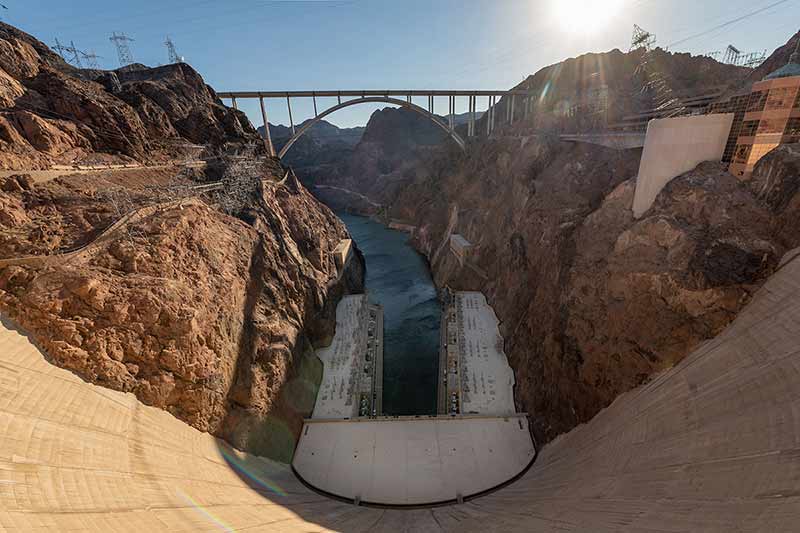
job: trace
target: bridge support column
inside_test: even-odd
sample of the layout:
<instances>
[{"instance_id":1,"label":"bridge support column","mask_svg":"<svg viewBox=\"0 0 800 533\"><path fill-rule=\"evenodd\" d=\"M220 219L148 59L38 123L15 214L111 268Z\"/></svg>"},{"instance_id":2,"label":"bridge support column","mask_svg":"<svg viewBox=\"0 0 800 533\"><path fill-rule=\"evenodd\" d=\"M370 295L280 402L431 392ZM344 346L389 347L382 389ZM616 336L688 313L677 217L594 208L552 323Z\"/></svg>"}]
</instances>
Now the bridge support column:
<instances>
[{"instance_id":1,"label":"bridge support column","mask_svg":"<svg viewBox=\"0 0 800 533\"><path fill-rule=\"evenodd\" d=\"M497 95L492 95L492 114L491 127L489 130L490 133L494 133L494 118L496 114L497 116Z\"/></svg>"},{"instance_id":2,"label":"bridge support column","mask_svg":"<svg viewBox=\"0 0 800 533\"><path fill-rule=\"evenodd\" d=\"M524 109L524 120L527 120L529 111L529 103L530 97L526 97L523 101Z\"/></svg>"},{"instance_id":3,"label":"bridge support column","mask_svg":"<svg viewBox=\"0 0 800 533\"><path fill-rule=\"evenodd\" d=\"M232 102L232 106L234 110L238 110L237 103L237 101L235 97L233 97L231 98Z\"/></svg>"},{"instance_id":4,"label":"bridge support column","mask_svg":"<svg viewBox=\"0 0 800 533\"><path fill-rule=\"evenodd\" d=\"M287 93L286 98L290 124L292 130L292 134L295 135L295 126L293 122L290 98Z\"/></svg>"},{"instance_id":5,"label":"bridge support column","mask_svg":"<svg viewBox=\"0 0 800 533\"><path fill-rule=\"evenodd\" d=\"M515 102L515 94L511 94L510 111L510 117L509 124L513 124L514 120Z\"/></svg>"},{"instance_id":6,"label":"bridge support column","mask_svg":"<svg viewBox=\"0 0 800 533\"><path fill-rule=\"evenodd\" d=\"M314 110L315 118L318 116L317 105L316 97L315 93L312 93L313 104Z\"/></svg>"},{"instance_id":7,"label":"bridge support column","mask_svg":"<svg viewBox=\"0 0 800 533\"><path fill-rule=\"evenodd\" d=\"M263 97L259 97L261 111L265 132L265 136L264 140L267 151L270 156L275 156L274 147L271 140L271 134L269 129L269 125L266 111Z\"/></svg>"},{"instance_id":8,"label":"bridge support column","mask_svg":"<svg viewBox=\"0 0 800 533\"><path fill-rule=\"evenodd\" d=\"M476 95L469 95L470 107L470 115L469 120L470 118L469 131L468 136L473 137L475 136L476 114Z\"/></svg>"},{"instance_id":9,"label":"bridge support column","mask_svg":"<svg viewBox=\"0 0 800 533\"><path fill-rule=\"evenodd\" d=\"M450 131L452 132L454 128L455 101L455 96L449 94L448 99L448 105L449 113L448 117L449 127Z\"/></svg>"}]
</instances>

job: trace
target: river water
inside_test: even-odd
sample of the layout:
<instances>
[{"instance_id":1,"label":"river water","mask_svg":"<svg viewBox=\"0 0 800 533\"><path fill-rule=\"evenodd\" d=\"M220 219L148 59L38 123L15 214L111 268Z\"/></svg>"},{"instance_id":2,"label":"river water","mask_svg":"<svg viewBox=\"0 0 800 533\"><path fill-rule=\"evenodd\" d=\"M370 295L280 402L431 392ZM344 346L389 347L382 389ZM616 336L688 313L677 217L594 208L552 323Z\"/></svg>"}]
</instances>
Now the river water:
<instances>
[{"instance_id":1,"label":"river water","mask_svg":"<svg viewBox=\"0 0 800 533\"><path fill-rule=\"evenodd\" d=\"M371 301L384 307L384 327L383 414L388 415L418 415L435 414L440 322L440 305L426 260L407 243L408 235L388 228L366 217L337 213L346 225L366 259L366 289Z\"/></svg>"}]
</instances>

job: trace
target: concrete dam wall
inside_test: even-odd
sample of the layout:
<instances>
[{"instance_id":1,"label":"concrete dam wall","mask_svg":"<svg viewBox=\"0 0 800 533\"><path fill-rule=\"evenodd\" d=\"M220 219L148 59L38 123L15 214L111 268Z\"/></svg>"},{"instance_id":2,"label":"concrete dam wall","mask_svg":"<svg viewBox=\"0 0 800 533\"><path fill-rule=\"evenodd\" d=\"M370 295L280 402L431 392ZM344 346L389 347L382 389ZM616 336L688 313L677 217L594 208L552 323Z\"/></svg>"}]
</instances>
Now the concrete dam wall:
<instances>
[{"instance_id":1,"label":"concrete dam wall","mask_svg":"<svg viewBox=\"0 0 800 533\"><path fill-rule=\"evenodd\" d=\"M133 396L88 384L68 372L51 365L31 341L7 322L0 330L0 531L417 531L795 531L800 503L800 260L788 261L757 293L751 303L721 335L700 347L680 364L618 399L594 419L544 447L532 468L517 482L486 496L459 505L417 510L393 510L359 507L328 499L305 488L285 465L241 453L160 410L142 405Z\"/></svg>"}]
</instances>

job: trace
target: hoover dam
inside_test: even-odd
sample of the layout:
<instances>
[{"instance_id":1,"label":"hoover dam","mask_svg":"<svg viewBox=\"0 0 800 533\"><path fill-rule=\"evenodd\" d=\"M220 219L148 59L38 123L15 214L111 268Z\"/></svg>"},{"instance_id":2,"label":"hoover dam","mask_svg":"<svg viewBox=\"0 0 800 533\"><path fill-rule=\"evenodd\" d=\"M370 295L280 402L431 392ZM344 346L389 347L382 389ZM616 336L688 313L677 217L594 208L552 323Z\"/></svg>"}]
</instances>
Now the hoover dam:
<instances>
[{"instance_id":1,"label":"hoover dam","mask_svg":"<svg viewBox=\"0 0 800 533\"><path fill-rule=\"evenodd\" d=\"M272 531L698 531L711 530L794 531L799 505L797 459L800 448L797 354L800 343L800 260L795 252L757 293L750 304L721 335L702 346L685 360L640 388L623 395L591 421L545 445L532 467L517 482L485 496L451 506L413 510L369 508L334 501L303 486L288 466L236 451L223 442L182 423L166 412L143 405L132 396L85 383L70 373L52 366L26 335L4 320L0 348L2 414L0 488L0 528L7 531L127 531L160 530L189 531L239 530Z\"/></svg>"},{"instance_id":2,"label":"hoover dam","mask_svg":"<svg viewBox=\"0 0 800 533\"><path fill-rule=\"evenodd\" d=\"M577 533L796 532L800 509L800 40L797 2L775 2L728 14L731 7L676 0L668 5L622 0L519 0L504 2L322 2L194 3L191 21L171 2L92 6L118 27L110 33L92 16L74 25L76 6L40 0L35 8L8 0L0 12L0 533L53 532L573 532Z\"/></svg>"}]
</instances>

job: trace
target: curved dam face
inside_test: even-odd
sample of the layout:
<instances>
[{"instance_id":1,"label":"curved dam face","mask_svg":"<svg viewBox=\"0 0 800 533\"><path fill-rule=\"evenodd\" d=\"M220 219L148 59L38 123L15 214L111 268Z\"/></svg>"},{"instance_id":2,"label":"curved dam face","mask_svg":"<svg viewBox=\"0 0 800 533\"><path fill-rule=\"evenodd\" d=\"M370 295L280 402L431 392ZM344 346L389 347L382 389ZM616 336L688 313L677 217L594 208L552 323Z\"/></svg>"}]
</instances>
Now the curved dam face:
<instances>
[{"instance_id":1,"label":"curved dam face","mask_svg":"<svg viewBox=\"0 0 800 533\"><path fill-rule=\"evenodd\" d=\"M132 396L87 384L70 373L50 365L30 341L6 322L0 331L0 531L324 531L771 531L796 531L800 503L800 259L787 264L769 280L731 326L676 366L643 386L622 396L590 422L551 442L541 450L535 464L518 481L487 496L466 503L424 510L388 510L359 507L329 499L305 488L287 466L240 453L159 410L142 405Z\"/></svg>"}]
</instances>

